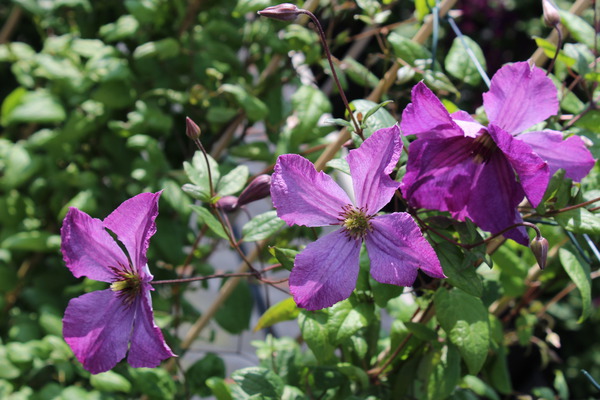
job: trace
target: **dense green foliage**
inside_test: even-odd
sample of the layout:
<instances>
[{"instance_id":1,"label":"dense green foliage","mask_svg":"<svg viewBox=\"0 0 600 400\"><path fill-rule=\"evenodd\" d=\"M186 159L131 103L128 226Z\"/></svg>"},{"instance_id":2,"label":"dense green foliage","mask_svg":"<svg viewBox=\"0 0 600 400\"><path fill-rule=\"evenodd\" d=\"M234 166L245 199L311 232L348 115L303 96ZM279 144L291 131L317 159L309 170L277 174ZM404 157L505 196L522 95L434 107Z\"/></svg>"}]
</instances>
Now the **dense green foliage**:
<instances>
[{"instance_id":1,"label":"dense green foliage","mask_svg":"<svg viewBox=\"0 0 600 400\"><path fill-rule=\"evenodd\" d=\"M56 0L13 0L0 6L0 175L0 399L188 398L193 395L230 399L400 399L498 399L522 393L541 398L595 398L599 393L580 369L600 379L598 284L600 221L594 202L577 208L564 209L600 197L600 171L597 165L580 184L556 173L538 209L524 208L524 213L541 228L550 245L547 267L541 272L530 249L498 239L470 247L490 235L469 223L458 223L439 211L418 214L453 243L428 232L448 279L440 281L420 277L413 291L379 283L370 278L368 258L362 257L358 285L350 298L322 311L299 310L290 298L271 306L259 319L259 329L287 320L297 320L302 344L292 338L267 335L255 344L259 365L229 373L220 355L209 353L189 366L187 332L211 305L192 303L184 293L208 290L208 282L157 286L152 296L156 320L181 363L168 362L156 369L133 369L123 362L110 372L92 376L80 366L62 337L62 316L69 299L107 285L86 279L76 280L65 266L60 253L60 226L69 207L76 207L96 218L105 218L120 202L141 192L163 190L156 232L147 255L154 279L172 279L237 271L238 261L222 263L212 256L219 243L226 248L228 234L216 217L214 204L221 196L238 195L255 173L270 172L278 154L300 153L314 162L342 126L350 126L316 33L306 21L282 22L258 17L255 12L276 3L260 0L187 1L183 0ZM307 4L323 22L346 94L363 118L381 101L392 100L364 120L365 135L398 122L414 84L423 79L449 110L475 110L486 87L474 64L444 18L437 20L439 27L423 44L411 40L432 12L435 0L393 1L362 0L340 3L323 0ZM598 57L598 15L588 6L579 16L564 11L562 21L570 33L553 70L553 78L559 90L561 114L546 121L548 128L586 137L595 160L600 157L599 70L594 60ZM504 63L527 60L540 45L552 57L556 46L544 39L551 31L543 25L538 1L462 2L454 5L465 13L455 21L467 36L465 41L490 76ZM272 210L247 217L242 211L231 217L241 249L254 265L277 265L271 281L288 277L296 253L320 231L286 226ZM215 323L190 339L210 344L217 328L236 335L253 328L249 321L265 298L263 289L272 285L253 278L228 278L223 287L233 289L214 316ZM185 116L197 122L203 132L200 139L212 157L212 197L204 158L185 134ZM380 97L366 100L397 59L401 65ZM339 151L327 164L327 170L345 173L348 168ZM395 178L401 180L406 159L403 155ZM562 10L569 10L570 2L558 1ZM391 203L388 210L403 209L403 205ZM486 120L481 107L476 118Z\"/></svg>"}]
</instances>

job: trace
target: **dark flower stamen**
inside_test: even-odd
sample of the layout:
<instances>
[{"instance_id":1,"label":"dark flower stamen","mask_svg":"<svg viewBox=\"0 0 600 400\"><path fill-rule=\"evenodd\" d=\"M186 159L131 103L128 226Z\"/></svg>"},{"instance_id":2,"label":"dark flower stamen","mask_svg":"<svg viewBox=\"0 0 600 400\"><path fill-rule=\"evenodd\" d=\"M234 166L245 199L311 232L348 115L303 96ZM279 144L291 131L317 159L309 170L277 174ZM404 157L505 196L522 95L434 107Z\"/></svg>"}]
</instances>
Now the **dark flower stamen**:
<instances>
[{"instance_id":1,"label":"dark flower stamen","mask_svg":"<svg viewBox=\"0 0 600 400\"><path fill-rule=\"evenodd\" d=\"M121 265L120 268L110 267L116 275L116 279L111 284L110 288L116 293L118 297L122 299L125 305L131 305L140 293L142 288L140 276L134 272L132 266L128 266L128 267Z\"/></svg>"},{"instance_id":2,"label":"dark flower stamen","mask_svg":"<svg viewBox=\"0 0 600 400\"><path fill-rule=\"evenodd\" d=\"M479 164L486 163L490 160L491 157L498 147L490 135L486 131L476 138L475 138L471 144L471 153L475 162Z\"/></svg>"}]
</instances>

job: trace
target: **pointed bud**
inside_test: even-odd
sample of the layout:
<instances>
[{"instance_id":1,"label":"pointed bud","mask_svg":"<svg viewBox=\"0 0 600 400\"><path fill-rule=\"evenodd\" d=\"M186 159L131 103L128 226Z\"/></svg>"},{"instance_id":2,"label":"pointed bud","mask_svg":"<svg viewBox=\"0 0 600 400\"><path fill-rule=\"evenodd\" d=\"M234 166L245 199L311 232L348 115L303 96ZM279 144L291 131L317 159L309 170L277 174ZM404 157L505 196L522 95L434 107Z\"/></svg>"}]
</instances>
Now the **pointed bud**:
<instances>
[{"instance_id":1,"label":"pointed bud","mask_svg":"<svg viewBox=\"0 0 600 400\"><path fill-rule=\"evenodd\" d=\"M236 211L238 208L238 198L234 196L226 196L222 197L217 201L216 206L225 212L230 213Z\"/></svg>"},{"instance_id":2,"label":"pointed bud","mask_svg":"<svg viewBox=\"0 0 600 400\"><path fill-rule=\"evenodd\" d=\"M270 18L283 21L292 21L296 19L301 13L301 11L296 5L288 3L284 3L279 5L268 7L261 11L257 11L259 15Z\"/></svg>"},{"instance_id":3,"label":"pointed bud","mask_svg":"<svg viewBox=\"0 0 600 400\"><path fill-rule=\"evenodd\" d=\"M201 130L200 128L193 120L188 117L186 117L186 134L191 140L195 140L199 138L201 134Z\"/></svg>"},{"instance_id":4,"label":"pointed bud","mask_svg":"<svg viewBox=\"0 0 600 400\"><path fill-rule=\"evenodd\" d=\"M530 242L530 247L536 259L539 266L542 270L545 268L546 264L548 249L549 245L547 239L541 236L537 236Z\"/></svg>"},{"instance_id":5,"label":"pointed bud","mask_svg":"<svg viewBox=\"0 0 600 400\"><path fill-rule=\"evenodd\" d=\"M560 23L560 15L556 6L549 0L542 0L543 12L543 19L545 24L550 27L554 27Z\"/></svg>"},{"instance_id":6,"label":"pointed bud","mask_svg":"<svg viewBox=\"0 0 600 400\"><path fill-rule=\"evenodd\" d=\"M270 175L263 174L258 176L250 182L250 184L243 190L238 199L238 207L261 199L266 197L270 195L270 189L271 179Z\"/></svg>"}]
</instances>

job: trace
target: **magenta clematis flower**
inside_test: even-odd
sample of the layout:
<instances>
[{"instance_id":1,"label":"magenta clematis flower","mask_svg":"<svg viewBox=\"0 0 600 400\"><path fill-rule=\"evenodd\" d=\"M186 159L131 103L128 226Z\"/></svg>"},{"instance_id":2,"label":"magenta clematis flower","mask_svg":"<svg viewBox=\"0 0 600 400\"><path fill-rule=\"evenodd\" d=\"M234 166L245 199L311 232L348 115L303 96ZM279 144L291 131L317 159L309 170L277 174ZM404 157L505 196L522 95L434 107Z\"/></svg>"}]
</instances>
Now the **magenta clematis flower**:
<instances>
[{"instance_id":1,"label":"magenta clematis flower","mask_svg":"<svg viewBox=\"0 0 600 400\"><path fill-rule=\"evenodd\" d=\"M523 220L516 207L526 197L535 208L541 201L551 176L560 168L565 169L567 178L581 180L592 168L595 161L579 136L572 136L565 140L559 131L546 130L521 133L558 112L557 90L552 82L540 68L530 66L527 62L519 62L502 68L492 77L490 90L482 96L489 123L486 128L462 110L449 114L442 104L422 82L413 87L412 101L403 112L401 127L405 135L415 134L417 138L410 146L407 170L401 185L401 191L412 207L449 211L454 218L464 221L467 217L484 230L496 233ZM506 232L505 236L527 246L529 240L524 228L520 227Z\"/></svg>"},{"instance_id":2,"label":"magenta clematis flower","mask_svg":"<svg viewBox=\"0 0 600 400\"><path fill-rule=\"evenodd\" d=\"M110 288L85 294L69 302L63 320L63 335L77 358L87 370L94 374L110 370L128 353L127 360L132 367L157 367L162 360L174 355L166 343L160 330L154 323L150 292L153 288L150 284L153 278L148 269L146 254L150 238L156 231L155 219L158 214L159 193L142 193L124 202L103 221L94 218L75 208L70 208L64 220L61 231L62 243L61 248L65 263L75 277L85 276L91 279L111 283ZM126 254L110 233L114 234L126 250Z\"/></svg>"},{"instance_id":3,"label":"magenta clematis flower","mask_svg":"<svg viewBox=\"0 0 600 400\"><path fill-rule=\"evenodd\" d=\"M389 201L400 184L389 177L399 158L401 150L400 132L397 126L378 130L357 149L351 151L347 158L353 182L355 203L330 176L316 170L308 160L298 155L288 154L280 156L276 163L271 185L271 196L279 217L289 225L299 225L311 227L338 225L342 228L321 237L297 255L289 280L290 289L298 306L311 310L325 308L349 297L355 287L359 269L359 253L364 240L371 263L371 274L377 282L406 286L413 285L419 268L432 277L445 278L437 256L431 246L422 235L419 228L408 213L398 213L376 216Z\"/></svg>"}]
</instances>

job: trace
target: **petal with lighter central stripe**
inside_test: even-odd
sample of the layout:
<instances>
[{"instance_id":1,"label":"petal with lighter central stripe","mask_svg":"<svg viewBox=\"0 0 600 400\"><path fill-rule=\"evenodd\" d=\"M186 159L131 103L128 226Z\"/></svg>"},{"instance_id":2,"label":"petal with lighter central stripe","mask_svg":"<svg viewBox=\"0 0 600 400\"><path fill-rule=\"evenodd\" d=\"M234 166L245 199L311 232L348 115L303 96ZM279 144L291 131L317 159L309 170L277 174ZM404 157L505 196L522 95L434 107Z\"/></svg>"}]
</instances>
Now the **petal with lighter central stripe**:
<instances>
[{"instance_id":1,"label":"petal with lighter central stripe","mask_svg":"<svg viewBox=\"0 0 600 400\"><path fill-rule=\"evenodd\" d=\"M310 310L316 310L331 306L336 303L349 297L355 287L359 269L359 255L362 241L349 238L341 228L322 237L315 242L311 243L300 253L296 257L289 280L290 290L298 306Z\"/></svg>"}]
</instances>

